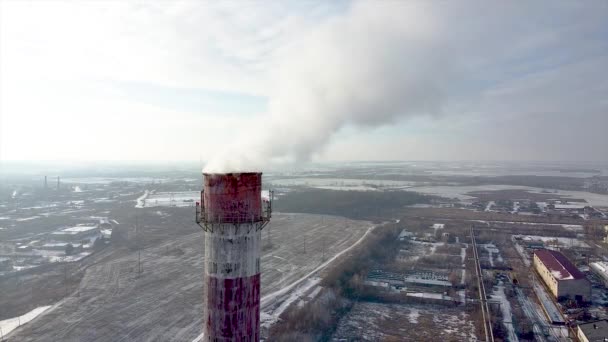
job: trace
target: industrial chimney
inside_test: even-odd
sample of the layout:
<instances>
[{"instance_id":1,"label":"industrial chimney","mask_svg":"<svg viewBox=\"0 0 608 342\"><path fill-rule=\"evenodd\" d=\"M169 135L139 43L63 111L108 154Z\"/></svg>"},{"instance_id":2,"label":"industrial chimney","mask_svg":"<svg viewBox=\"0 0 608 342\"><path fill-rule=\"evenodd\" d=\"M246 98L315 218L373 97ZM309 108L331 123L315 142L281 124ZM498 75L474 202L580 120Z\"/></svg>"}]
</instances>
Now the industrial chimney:
<instances>
[{"instance_id":1,"label":"industrial chimney","mask_svg":"<svg viewBox=\"0 0 608 342\"><path fill-rule=\"evenodd\" d=\"M262 199L262 173L204 173L204 188L201 194L201 202L196 204L196 222L205 230L205 268L204 279L206 290L206 298L204 310L204 340L209 341L259 341L260 311L260 261L261 231L267 224L271 216L271 195L267 198Z\"/></svg>"}]
</instances>

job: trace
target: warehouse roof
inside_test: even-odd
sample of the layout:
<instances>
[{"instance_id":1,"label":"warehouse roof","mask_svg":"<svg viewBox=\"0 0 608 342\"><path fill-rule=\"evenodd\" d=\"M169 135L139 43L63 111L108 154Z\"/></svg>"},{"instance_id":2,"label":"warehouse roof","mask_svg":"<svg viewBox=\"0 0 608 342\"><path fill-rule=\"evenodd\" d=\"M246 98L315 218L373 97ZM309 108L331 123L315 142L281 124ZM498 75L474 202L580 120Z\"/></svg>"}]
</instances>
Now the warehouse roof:
<instances>
[{"instance_id":1,"label":"warehouse roof","mask_svg":"<svg viewBox=\"0 0 608 342\"><path fill-rule=\"evenodd\" d=\"M585 336L589 342L603 342L608 336L608 321L604 320L604 321L593 322L591 323L581 324L578 326Z\"/></svg>"},{"instance_id":2,"label":"warehouse roof","mask_svg":"<svg viewBox=\"0 0 608 342\"><path fill-rule=\"evenodd\" d=\"M538 250L534 252L545 266L552 274L555 279L560 280L583 279L585 278L585 275L575 266L561 253L557 251L549 250Z\"/></svg>"}]
</instances>

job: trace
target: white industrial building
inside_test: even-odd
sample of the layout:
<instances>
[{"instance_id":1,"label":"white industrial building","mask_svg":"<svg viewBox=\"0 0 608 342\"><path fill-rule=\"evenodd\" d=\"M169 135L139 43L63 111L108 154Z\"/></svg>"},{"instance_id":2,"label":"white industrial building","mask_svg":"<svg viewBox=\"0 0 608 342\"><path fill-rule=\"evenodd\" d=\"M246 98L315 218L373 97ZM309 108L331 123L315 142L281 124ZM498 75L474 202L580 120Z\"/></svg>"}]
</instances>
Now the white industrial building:
<instances>
[{"instance_id":1,"label":"white industrial building","mask_svg":"<svg viewBox=\"0 0 608 342\"><path fill-rule=\"evenodd\" d=\"M559 300L568 298L580 301L590 301L591 297L591 285L582 272L575 267L561 252L550 250L538 250L534 252L534 267L541 278L554 297Z\"/></svg>"}]
</instances>

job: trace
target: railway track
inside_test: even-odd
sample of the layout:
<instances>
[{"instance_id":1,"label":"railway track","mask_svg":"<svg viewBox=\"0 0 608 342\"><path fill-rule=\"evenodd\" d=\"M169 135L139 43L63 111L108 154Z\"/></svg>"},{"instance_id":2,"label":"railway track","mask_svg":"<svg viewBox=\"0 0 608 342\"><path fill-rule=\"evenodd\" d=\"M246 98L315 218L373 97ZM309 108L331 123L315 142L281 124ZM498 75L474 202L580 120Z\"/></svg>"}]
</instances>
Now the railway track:
<instances>
[{"instance_id":1,"label":"railway track","mask_svg":"<svg viewBox=\"0 0 608 342\"><path fill-rule=\"evenodd\" d=\"M480 306L482 310L482 313L484 328L485 341L494 342L494 338L492 330L492 325L485 287L483 281L483 279L476 242L473 228L471 227L470 233L471 237L471 241L473 249L473 253L475 265L476 274L478 282L479 297L480 301Z\"/></svg>"}]
</instances>

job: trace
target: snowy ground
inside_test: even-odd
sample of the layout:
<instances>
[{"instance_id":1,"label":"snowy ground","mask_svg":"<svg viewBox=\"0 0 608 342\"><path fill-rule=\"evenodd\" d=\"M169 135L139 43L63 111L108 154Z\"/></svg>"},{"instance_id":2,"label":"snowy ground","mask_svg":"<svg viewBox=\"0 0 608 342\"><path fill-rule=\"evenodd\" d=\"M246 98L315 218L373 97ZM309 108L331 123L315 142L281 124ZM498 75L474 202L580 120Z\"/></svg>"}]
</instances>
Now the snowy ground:
<instances>
[{"instance_id":1,"label":"snowy ground","mask_svg":"<svg viewBox=\"0 0 608 342\"><path fill-rule=\"evenodd\" d=\"M488 257L491 268L495 266L495 262L494 262L496 259L496 262L501 263L503 262L503 259L498 248L493 244L483 244L482 246L488 254Z\"/></svg>"},{"instance_id":2,"label":"snowy ground","mask_svg":"<svg viewBox=\"0 0 608 342\"><path fill-rule=\"evenodd\" d=\"M440 307L429 305L386 304L366 302L360 302L355 304L351 311L341 319L337 329L333 336L332 341L439 341L477 341L474 331L474 323L461 308Z\"/></svg>"},{"instance_id":3,"label":"snowy ground","mask_svg":"<svg viewBox=\"0 0 608 342\"><path fill-rule=\"evenodd\" d=\"M567 230L577 232L583 232L583 226L581 225L571 224L549 223L525 222L507 221L497 221L489 220L491 221L483 220L468 220L466 221L483 223L488 225L493 224L507 224L528 226L550 226L561 227Z\"/></svg>"},{"instance_id":4,"label":"snowy ground","mask_svg":"<svg viewBox=\"0 0 608 342\"><path fill-rule=\"evenodd\" d=\"M363 241L372 230L374 226L370 226L360 238L353 243L345 246L345 248L336 253L306 274L297 280L289 282L286 286L277 289L261 298L261 316L262 326L267 328L278 320L279 316L293 303L298 299L309 293L311 289L319 283L320 278L316 277L317 273L341 256L347 253ZM276 255L271 255L271 259L278 259L283 264L290 261L283 258L276 258ZM301 271L303 267L290 268L290 272L297 270ZM285 275L281 272L281 280L277 284L284 283L284 279Z\"/></svg>"},{"instance_id":5,"label":"snowy ground","mask_svg":"<svg viewBox=\"0 0 608 342\"><path fill-rule=\"evenodd\" d=\"M587 248L591 247L585 242L575 238L559 237L542 236L532 235L513 235L526 240L541 240L546 244L550 246L552 245L556 245L568 247L578 247Z\"/></svg>"},{"instance_id":6,"label":"snowy ground","mask_svg":"<svg viewBox=\"0 0 608 342\"><path fill-rule=\"evenodd\" d=\"M26 324L49 309L52 306L43 306L32 310L25 314L20 316L0 321L0 331L2 332L2 336L6 337L10 333L14 330L22 325Z\"/></svg>"},{"instance_id":7,"label":"snowy ground","mask_svg":"<svg viewBox=\"0 0 608 342\"><path fill-rule=\"evenodd\" d=\"M168 230L161 221L156 229L167 237L159 240L158 245L150 246L141 251L142 273L138 275L138 254L135 250L108 248L85 259L92 265L86 271L79 288L48 314L14 332L15 341L100 341L130 340L139 341L191 341L202 333L203 283L202 279L204 260L203 234L195 227L179 228ZM314 277L319 267L358 241L373 224L363 221L354 221L339 217L299 214L274 213L272 223L261 232L263 240L261 293L264 305L271 298L277 298L270 307L273 316L291 304L296 304L312 296L319 286ZM177 220L183 216L183 208L164 208L162 212L172 216L162 220ZM277 292L288 286L288 291Z\"/></svg>"},{"instance_id":8,"label":"snowy ground","mask_svg":"<svg viewBox=\"0 0 608 342\"><path fill-rule=\"evenodd\" d=\"M136 199L136 204L135 208L143 208L145 205L145 201L149 194L149 190L145 190L145 191L140 197Z\"/></svg>"},{"instance_id":9,"label":"snowy ground","mask_svg":"<svg viewBox=\"0 0 608 342\"><path fill-rule=\"evenodd\" d=\"M567 327L552 325L548 323L546 316L541 306L525 294L521 288L517 287L515 289L517 298L526 316L533 325L533 329L536 341L567 341L568 334Z\"/></svg>"},{"instance_id":10,"label":"snowy ground","mask_svg":"<svg viewBox=\"0 0 608 342\"><path fill-rule=\"evenodd\" d=\"M502 315L502 319L503 325L507 333L508 341L513 342L519 341L519 340L512 323L512 316L511 307L510 303L506 297L505 292L505 288L503 282L499 280L499 284L493 288L493 291L491 295L492 300L499 302Z\"/></svg>"},{"instance_id":11,"label":"snowy ground","mask_svg":"<svg viewBox=\"0 0 608 342\"><path fill-rule=\"evenodd\" d=\"M268 328L279 320L280 315L291 305L298 301L302 303L314 297L322 288L318 285L321 279L317 277L309 277L311 278L306 278L296 286L287 291L283 292L284 296L283 297L268 295L263 298L261 304L264 308L260 313L261 328ZM277 300L274 298L282 298L282 300ZM274 306L271 305L273 300L274 302Z\"/></svg>"},{"instance_id":12,"label":"snowy ground","mask_svg":"<svg viewBox=\"0 0 608 342\"><path fill-rule=\"evenodd\" d=\"M486 206L486 207L484 211L486 212L490 212L492 208L495 204L495 202L493 201L489 201Z\"/></svg>"},{"instance_id":13,"label":"snowy ground","mask_svg":"<svg viewBox=\"0 0 608 342\"><path fill-rule=\"evenodd\" d=\"M543 307L546 315L550 318L551 322L565 322L561 315L559 310L553 301L549 296L549 295L535 277L533 284L533 288L536 295L539 301Z\"/></svg>"},{"instance_id":14,"label":"snowy ground","mask_svg":"<svg viewBox=\"0 0 608 342\"><path fill-rule=\"evenodd\" d=\"M462 264L461 277L461 284L463 285L465 284L466 276L466 266L465 262L467 253L467 247L462 247L461 250L461 260Z\"/></svg>"},{"instance_id":15,"label":"snowy ground","mask_svg":"<svg viewBox=\"0 0 608 342\"><path fill-rule=\"evenodd\" d=\"M466 201L470 201L474 199L474 197L468 194L472 192L483 191L510 190L527 190L533 193L542 193L545 189L523 186L501 185L480 185L476 186L430 186L414 187L407 190L428 194L436 195L449 198L457 198ZM574 199L585 199L591 206L608 207L608 195L604 195L581 191L552 190L551 193L557 195Z\"/></svg>"},{"instance_id":16,"label":"snowy ground","mask_svg":"<svg viewBox=\"0 0 608 342\"><path fill-rule=\"evenodd\" d=\"M66 256L64 252L61 253L65 255L53 256L49 256L49 261L52 262L73 262L81 260L86 257L92 254L92 252L83 252L73 255Z\"/></svg>"},{"instance_id":17,"label":"snowy ground","mask_svg":"<svg viewBox=\"0 0 608 342\"><path fill-rule=\"evenodd\" d=\"M531 263L530 259L527 254L524 248L519 244L515 242L514 241L514 245L516 250L522 259L522 260L526 266L526 267L530 267Z\"/></svg>"}]
</instances>

